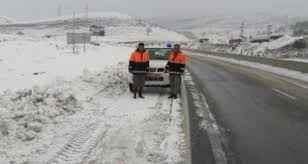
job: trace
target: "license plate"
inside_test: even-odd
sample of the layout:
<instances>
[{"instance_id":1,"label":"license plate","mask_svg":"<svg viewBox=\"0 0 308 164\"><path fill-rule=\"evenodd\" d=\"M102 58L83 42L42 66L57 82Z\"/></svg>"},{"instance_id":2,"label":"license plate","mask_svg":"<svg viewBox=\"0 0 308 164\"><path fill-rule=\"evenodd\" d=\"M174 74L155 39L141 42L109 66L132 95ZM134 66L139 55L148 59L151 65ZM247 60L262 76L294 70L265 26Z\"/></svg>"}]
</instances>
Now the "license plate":
<instances>
[{"instance_id":1,"label":"license plate","mask_svg":"<svg viewBox=\"0 0 308 164\"><path fill-rule=\"evenodd\" d=\"M160 78L162 76L160 74L154 73L149 73L148 72L147 77L154 78Z\"/></svg>"},{"instance_id":2,"label":"license plate","mask_svg":"<svg viewBox=\"0 0 308 164\"><path fill-rule=\"evenodd\" d=\"M160 74L154 73L148 73L147 76L147 80L150 81L162 81L163 79L163 78Z\"/></svg>"}]
</instances>

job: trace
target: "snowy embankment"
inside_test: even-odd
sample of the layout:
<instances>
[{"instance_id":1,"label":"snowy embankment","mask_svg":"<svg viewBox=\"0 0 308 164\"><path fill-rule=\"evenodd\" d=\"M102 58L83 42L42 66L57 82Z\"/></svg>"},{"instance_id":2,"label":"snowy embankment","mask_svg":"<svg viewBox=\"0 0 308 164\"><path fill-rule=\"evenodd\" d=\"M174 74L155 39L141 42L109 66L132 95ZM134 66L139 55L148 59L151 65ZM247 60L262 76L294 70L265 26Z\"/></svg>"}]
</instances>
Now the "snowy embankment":
<instances>
[{"instance_id":1,"label":"snowy embankment","mask_svg":"<svg viewBox=\"0 0 308 164\"><path fill-rule=\"evenodd\" d=\"M286 54L284 53L274 53L271 51L279 50L279 49L284 47L293 45L295 41L302 39L304 38L302 37L294 37L286 35L281 38L277 39L278 40L273 40L269 42L259 43L248 43L250 42L245 43L241 43L241 44L237 46L235 50L230 50L229 52L231 53L255 56L260 56L269 57L278 58ZM298 54L292 54L291 51L288 55L288 57L296 56Z\"/></svg>"},{"instance_id":2,"label":"snowy embankment","mask_svg":"<svg viewBox=\"0 0 308 164\"><path fill-rule=\"evenodd\" d=\"M176 33L154 27L149 36L142 32L137 35L145 27L120 26L106 27L108 35L104 38L97 38L101 46L87 45L87 51L83 53L83 45L77 46L77 54L72 54L72 46L66 45L65 34L71 29L55 28L39 29L31 28L6 31L0 35L0 163L81 163L180 163L184 160L183 155L185 147L184 142L184 134L182 128L182 113L179 100L175 101L168 100L166 90L145 90L145 100L133 100L128 90L127 77L128 73L127 68L128 59L133 48L119 46L117 42L133 39L138 40L146 38L153 41L170 40L185 40L186 38ZM137 34L135 38L130 34Z\"/></svg>"},{"instance_id":3,"label":"snowy embankment","mask_svg":"<svg viewBox=\"0 0 308 164\"><path fill-rule=\"evenodd\" d=\"M272 58L279 58L283 59L294 58L304 59L307 55L307 48L295 48L294 45L297 42L301 42L305 38L301 37L296 37L286 35L278 39L267 42L259 43L243 42L237 45L233 45L228 43L224 43L216 44L208 42L206 43L200 43L196 41L189 45L188 48L192 49L196 49L205 50L209 52L219 52L233 54L253 56Z\"/></svg>"},{"instance_id":4,"label":"snowy embankment","mask_svg":"<svg viewBox=\"0 0 308 164\"><path fill-rule=\"evenodd\" d=\"M184 135L181 127L183 118L179 101L168 100L164 90L158 92L149 90L145 91L146 100L133 100L127 90L126 75L127 64L119 63L100 72L94 73L85 71L82 76L70 81L59 81L44 87L36 87L15 92L6 92L0 95L1 139L0 148L2 163L13 161L17 163L44 163L48 162L55 163L77 163L81 162L104 163L178 163L183 161L182 156L184 149Z\"/></svg>"}]
</instances>

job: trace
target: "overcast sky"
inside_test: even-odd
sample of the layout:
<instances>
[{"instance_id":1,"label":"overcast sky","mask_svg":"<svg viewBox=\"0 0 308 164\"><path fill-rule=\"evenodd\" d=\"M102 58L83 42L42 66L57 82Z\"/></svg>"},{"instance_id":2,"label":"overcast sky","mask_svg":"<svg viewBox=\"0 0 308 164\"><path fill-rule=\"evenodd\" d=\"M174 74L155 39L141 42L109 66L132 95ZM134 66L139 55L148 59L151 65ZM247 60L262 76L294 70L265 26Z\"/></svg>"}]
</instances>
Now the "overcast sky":
<instances>
[{"instance_id":1,"label":"overcast sky","mask_svg":"<svg viewBox=\"0 0 308 164\"><path fill-rule=\"evenodd\" d=\"M0 16L5 16L13 18L17 20L27 20L44 18L57 16L57 8L60 3L62 6L62 13L65 15L72 14L74 11L79 12L83 12L86 4L89 3L89 11L116 11L140 18L179 17L191 17L208 15L213 14L220 14L224 13L228 14L239 13L264 12L281 14L293 16L299 16L308 17L308 0L0 0Z\"/></svg>"}]
</instances>

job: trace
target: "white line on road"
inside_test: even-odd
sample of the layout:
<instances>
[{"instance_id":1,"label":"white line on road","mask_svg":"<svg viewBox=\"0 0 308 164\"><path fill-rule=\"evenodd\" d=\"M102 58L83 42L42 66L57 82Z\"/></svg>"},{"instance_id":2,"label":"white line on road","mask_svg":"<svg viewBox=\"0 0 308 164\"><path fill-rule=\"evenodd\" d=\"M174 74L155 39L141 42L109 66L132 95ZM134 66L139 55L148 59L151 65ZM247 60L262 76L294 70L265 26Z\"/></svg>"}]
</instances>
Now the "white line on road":
<instances>
[{"instance_id":1,"label":"white line on road","mask_svg":"<svg viewBox=\"0 0 308 164\"><path fill-rule=\"evenodd\" d=\"M289 98L293 100L297 100L297 98L293 96L278 89L274 88L271 89L279 94Z\"/></svg>"},{"instance_id":2,"label":"white line on road","mask_svg":"<svg viewBox=\"0 0 308 164\"><path fill-rule=\"evenodd\" d=\"M202 123L200 125L205 126L203 127L207 132L212 148L212 150L216 164L227 164L227 161L226 156L221 143L221 138L220 140L221 135L219 131L218 126L214 117L211 112L208 104L205 99L204 94L199 91L198 91L192 78L189 72L185 72L187 73L184 76L184 82L189 91L192 93L192 97L196 107L198 108L199 107L201 109L196 109L197 114L204 119ZM203 103L204 104L203 108L201 105L199 105Z\"/></svg>"}]
</instances>

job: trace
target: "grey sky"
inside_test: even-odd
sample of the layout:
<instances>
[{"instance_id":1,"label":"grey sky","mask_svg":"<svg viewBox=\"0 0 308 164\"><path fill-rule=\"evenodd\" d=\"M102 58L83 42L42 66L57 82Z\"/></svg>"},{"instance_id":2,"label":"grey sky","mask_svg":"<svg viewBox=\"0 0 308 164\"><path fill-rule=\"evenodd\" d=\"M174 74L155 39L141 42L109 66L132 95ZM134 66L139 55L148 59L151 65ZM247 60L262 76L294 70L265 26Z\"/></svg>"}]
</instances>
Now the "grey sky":
<instances>
[{"instance_id":1,"label":"grey sky","mask_svg":"<svg viewBox=\"0 0 308 164\"><path fill-rule=\"evenodd\" d=\"M201 16L211 14L220 14L224 13L229 14L236 13L265 12L281 14L287 14L293 16L301 16L305 17L308 16L308 0L0 0L0 16L5 16L20 20L26 20L43 18L48 17L55 17L57 14L57 8L58 4L62 4L63 10L62 9L63 14L71 14L73 11L80 12L84 11L85 5L88 2L90 11L117 11L141 18L173 17L177 16L182 17Z\"/></svg>"}]
</instances>

